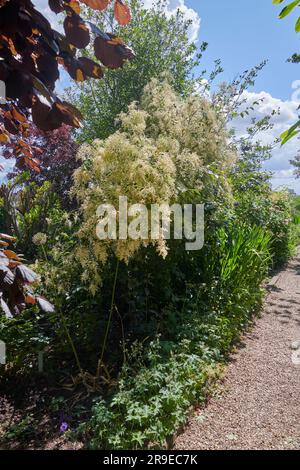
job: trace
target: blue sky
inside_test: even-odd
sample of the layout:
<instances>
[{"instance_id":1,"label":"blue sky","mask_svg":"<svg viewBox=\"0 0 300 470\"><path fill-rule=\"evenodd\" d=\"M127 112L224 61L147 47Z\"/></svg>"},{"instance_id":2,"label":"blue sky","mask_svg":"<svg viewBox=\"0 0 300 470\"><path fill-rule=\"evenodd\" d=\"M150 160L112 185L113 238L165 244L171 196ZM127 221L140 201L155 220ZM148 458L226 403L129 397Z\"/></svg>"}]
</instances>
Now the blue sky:
<instances>
[{"instance_id":1,"label":"blue sky","mask_svg":"<svg viewBox=\"0 0 300 470\"><path fill-rule=\"evenodd\" d=\"M275 118L273 130L263 137L264 142L272 142L297 119L297 107L300 103L300 66L285 62L292 53L299 51L299 44L300 34L294 33L294 26L297 16L297 12L283 20L278 20L278 14L282 6L274 6L270 0L168 0L168 9L171 15L179 7L186 16L192 20L191 37L199 42L206 41L210 44L208 50L204 55L201 65L201 69L212 70L214 59L221 59L224 71L218 80L229 81L248 68L258 64L264 59L268 59L268 64L261 73L255 85L246 96L250 103L258 98L263 98L264 102L256 111L256 116L261 117L275 108L281 107L281 115ZM274 172L273 185L277 187L287 185L296 190L300 195L300 180L295 179L289 160L295 156L299 147L299 139L294 139L289 144L282 148L278 146L273 152L272 159L267 163L266 167ZM53 25L57 27L57 18L55 14L48 11L48 0L33 0L34 4L49 18ZM236 122L237 131L243 133L248 121ZM57 89L61 92L66 81L62 80ZM154 0L144 0L145 6L151 6ZM292 89L293 83L296 88Z\"/></svg>"},{"instance_id":2,"label":"blue sky","mask_svg":"<svg viewBox=\"0 0 300 470\"><path fill-rule=\"evenodd\" d=\"M221 59L224 70L220 80L230 81L239 73L267 59L268 63L258 78L254 87L250 90L249 101L255 99L257 95L264 97L265 101L258 113L261 117L265 111L278 106L283 110L281 116L276 119L274 129L265 139L269 141L276 137L292 123L297 119L297 107L300 103L300 92L298 98L295 93L300 87L300 83L295 83L300 77L300 65L291 64L286 61L294 52L299 51L299 43L300 35L294 32L294 27L298 11L283 20L278 20L278 14L283 6L274 6L271 0L212 0L170 0L171 3L180 3L195 11L201 19L200 27L198 33L199 41L205 41L209 42L209 47L202 60L201 68L210 70L214 59ZM265 166L275 172L273 180L274 188L285 184L294 189L300 194L300 180L295 180L289 160L295 156L299 147L299 140L295 139L282 149L278 147L274 150L272 160ZM292 88L293 84L298 88Z\"/></svg>"},{"instance_id":3,"label":"blue sky","mask_svg":"<svg viewBox=\"0 0 300 470\"><path fill-rule=\"evenodd\" d=\"M203 64L209 66L213 58L221 58L225 71L223 77L228 80L232 79L236 74L268 58L269 63L255 85L255 91L267 91L275 97L285 100L290 99L292 82L300 77L300 66L288 63L286 59L299 49L299 36L294 31L294 25L297 17L297 13L280 21L277 16L283 6L274 6L271 0L191 0L187 0L186 4L197 12L201 18L201 25L199 33L200 40L206 40L209 44L209 49L203 60Z\"/></svg>"}]
</instances>

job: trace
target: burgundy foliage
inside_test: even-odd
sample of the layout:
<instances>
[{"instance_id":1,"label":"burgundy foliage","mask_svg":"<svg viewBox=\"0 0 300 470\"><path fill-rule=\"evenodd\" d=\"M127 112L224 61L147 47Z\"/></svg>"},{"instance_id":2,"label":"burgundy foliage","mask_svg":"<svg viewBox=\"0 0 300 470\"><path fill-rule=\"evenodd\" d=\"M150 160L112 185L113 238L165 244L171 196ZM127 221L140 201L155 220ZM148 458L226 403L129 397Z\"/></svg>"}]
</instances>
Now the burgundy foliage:
<instances>
[{"instance_id":1,"label":"burgundy foliage","mask_svg":"<svg viewBox=\"0 0 300 470\"><path fill-rule=\"evenodd\" d=\"M35 126L31 126L30 131L28 136L28 140L33 150L33 158L39 162L39 171L30 170L31 174L31 179L39 185L41 185L46 181L50 181L54 192L58 195L63 209L72 209L74 203L71 199L69 194L73 181L73 174L79 163L76 157L78 146L73 138L70 126L62 125L59 129L49 132L42 131ZM21 160L17 160L15 170L7 176L11 179L21 171L25 170L26 168ZM4 158L11 158L15 147L11 144L7 144L3 153Z\"/></svg>"},{"instance_id":2,"label":"burgundy foliage","mask_svg":"<svg viewBox=\"0 0 300 470\"><path fill-rule=\"evenodd\" d=\"M110 68L121 68L125 61L134 58L133 52L117 37L112 34L103 32L93 24L80 18L80 4L84 3L94 9L103 10L110 4L111 0L49 0L49 6L56 13L65 13L64 27L65 35L53 30L47 19L35 8L31 0L0 0L0 78L6 85L6 103L0 105L0 143L8 143L13 136L14 155L25 165L35 171L39 171L39 160L36 156L36 151L27 140L31 121L41 130L48 131L56 129L64 124L74 127L81 127L82 115L74 106L58 98L55 93L55 84L59 77L59 64L65 68L73 79L80 81L90 78L100 79L103 75L103 66ZM127 24L130 20L130 10L122 0L115 0L114 9L116 20L121 24ZM93 39L95 55L101 64L95 62L83 56L78 50L86 48Z\"/></svg>"}]
</instances>

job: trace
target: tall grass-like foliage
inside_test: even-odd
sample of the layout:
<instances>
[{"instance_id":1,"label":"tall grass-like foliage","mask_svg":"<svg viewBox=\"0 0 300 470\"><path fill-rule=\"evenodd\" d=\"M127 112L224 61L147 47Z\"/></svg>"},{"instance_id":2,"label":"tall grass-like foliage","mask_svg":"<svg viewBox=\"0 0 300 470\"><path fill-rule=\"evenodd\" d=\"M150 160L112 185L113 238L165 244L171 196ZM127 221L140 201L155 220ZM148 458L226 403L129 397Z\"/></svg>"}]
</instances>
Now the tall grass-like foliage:
<instances>
[{"instance_id":1,"label":"tall grass-like foliage","mask_svg":"<svg viewBox=\"0 0 300 470\"><path fill-rule=\"evenodd\" d=\"M234 293L234 289L239 288L243 283L249 287L254 283L254 287L265 278L270 260L269 248L271 240L271 234L266 233L262 228L257 226L250 227L242 223L239 225L231 225L230 230L223 228L219 229L217 233L217 237L219 241L214 263L214 271L219 272L220 286L230 288ZM219 268L215 265L219 263Z\"/></svg>"}]
</instances>

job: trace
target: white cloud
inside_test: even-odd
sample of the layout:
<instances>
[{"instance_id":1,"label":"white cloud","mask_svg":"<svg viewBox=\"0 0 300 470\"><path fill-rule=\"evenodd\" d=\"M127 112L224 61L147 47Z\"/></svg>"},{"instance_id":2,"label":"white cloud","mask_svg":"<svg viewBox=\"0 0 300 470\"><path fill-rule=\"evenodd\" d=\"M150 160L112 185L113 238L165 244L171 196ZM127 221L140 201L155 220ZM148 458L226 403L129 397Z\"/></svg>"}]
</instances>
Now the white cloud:
<instances>
[{"instance_id":1,"label":"white cloud","mask_svg":"<svg viewBox=\"0 0 300 470\"><path fill-rule=\"evenodd\" d=\"M271 144L286 130L297 121L299 102L293 99L285 101L279 99L264 91L257 93L247 91L243 93L246 100L246 105L249 105L255 101L263 100L251 115L243 119L239 118L234 121L234 126L237 130L238 135L242 135L246 132L246 128L251 124L251 117L255 117L261 120L265 115L269 114L274 110L280 109L280 114L274 116L272 120L274 127L268 131L257 136L264 144ZM282 147L278 143L272 152L272 158L265 164L265 168L274 172L273 182L274 186L287 185L295 189L300 193L300 181L293 176L293 168L289 162L297 154L299 147L299 140L295 137Z\"/></svg>"},{"instance_id":2,"label":"white cloud","mask_svg":"<svg viewBox=\"0 0 300 470\"><path fill-rule=\"evenodd\" d=\"M253 116L259 119L263 118L264 116L272 113L272 111L280 109L280 114L273 117L272 121L274 124L274 130L273 132L274 136L278 136L278 130L281 134L286 129L287 123L290 124L294 122L297 118L297 108L300 102L292 100L284 101L274 97L269 93L264 91L257 93L245 91L242 96L246 101L245 105L243 105L243 108L250 105L255 101L260 102L259 106L255 106L255 111L247 118L241 119L237 121L237 125L240 129L245 131L247 126L250 124L250 120Z\"/></svg>"},{"instance_id":3,"label":"white cloud","mask_svg":"<svg viewBox=\"0 0 300 470\"><path fill-rule=\"evenodd\" d=\"M278 170L274 171L274 178L279 179L287 179L293 177L294 170L291 168L292 169L284 170Z\"/></svg>"}]
</instances>

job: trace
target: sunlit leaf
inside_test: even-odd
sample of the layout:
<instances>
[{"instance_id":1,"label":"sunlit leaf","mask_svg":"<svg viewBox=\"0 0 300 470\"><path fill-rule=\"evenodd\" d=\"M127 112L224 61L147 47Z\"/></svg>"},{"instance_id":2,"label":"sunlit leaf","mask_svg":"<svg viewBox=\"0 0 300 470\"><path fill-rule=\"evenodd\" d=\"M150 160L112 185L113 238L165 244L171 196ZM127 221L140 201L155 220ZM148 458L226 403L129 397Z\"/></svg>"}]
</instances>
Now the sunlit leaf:
<instances>
[{"instance_id":1,"label":"sunlit leaf","mask_svg":"<svg viewBox=\"0 0 300 470\"><path fill-rule=\"evenodd\" d=\"M76 14L80 14L80 6L79 2L75 0L70 0L72 1L69 1L68 5Z\"/></svg>"},{"instance_id":2,"label":"sunlit leaf","mask_svg":"<svg viewBox=\"0 0 300 470\"><path fill-rule=\"evenodd\" d=\"M281 140L281 144L282 146L286 144L286 143L300 132L300 120L298 121L280 136Z\"/></svg>"},{"instance_id":3,"label":"sunlit leaf","mask_svg":"<svg viewBox=\"0 0 300 470\"><path fill-rule=\"evenodd\" d=\"M111 2L111 0L80 0L88 6L95 10L99 10L101 11L106 9L107 7Z\"/></svg>"},{"instance_id":4,"label":"sunlit leaf","mask_svg":"<svg viewBox=\"0 0 300 470\"><path fill-rule=\"evenodd\" d=\"M31 269L24 265L20 265L16 267L16 271L17 277L21 278L27 285L27 283L29 284L34 283L37 279L38 277Z\"/></svg>"},{"instance_id":5,"label":"sunlit leaf","mask_svg":"<svg viewBox=\"0 0 300 470\"><path fill-rule=\"evenodd\" d=\"M103 76L103 70L100 65L88 58L84 57L80 57L79 56L78 61L82 69L86 76L93 78L102 78Z\"/></svg>"},{"instance_id":6,"label":"sunlit leaf","mask_svg":"<svg viewBox=\"0 0 300 470\"><path fill-rule=\"evenodd\" d=\"M4 250L3 253L8 257L6 258L12 259L17 261L21 260L20 259L16 253L14 251L10 250Z\"/></svg>"},{"instance_id":7,"label":"sunlit leaf","mask_svg":"<svg viewBox=\"0 0 300 470\"><path fill-rule=\"evenodd\" d=\"M36 300L35 296L32 296L34 295L28 293L25 298L25 303L28 304L32 305L36 305Z\"/></svg>"},{"instance_id":8,"label":"sunlit leaf","mask_svg":"<svg viewBox=\"0 0 300 470\"><path fill-rule=\"evenodd\" d=\"M6 234L2 233L0 233L0 239L2 239L12 241L16 241L16 237Z\"/></svg>"},{"instance_id":9,"label":"sunlit leaf","mask_svg":"<svg viewBox=\"0 0 300 470\"><path fill-rule=\"evenodd\" d=\"M12 114L14 119L22 123L26 121L26 116L19 110L14 106L12 108Z\"/></svg>"},{"instance_id":10,"label":"sunlit leaf","mask_svg":"<svg viewBox=\"0 0 300 470\"><path fill-rule=\"evenodd\" d=\"M0 128L0 143L8 143L10 142L10 138L8 132Z\"/></svg>"},{"instance_id":11,"label":"sunlit leaf","mask_svg":"<svg viewBox=\"0 0 300 470\"><path fill-rule=\"evenodd\" d=\"M114 7L114 11L115 17L119 24L122 25L126 25L131 21L131 17L130 8L121 0L116 0L115 3Z\"/></svg>"}]
</instances>

